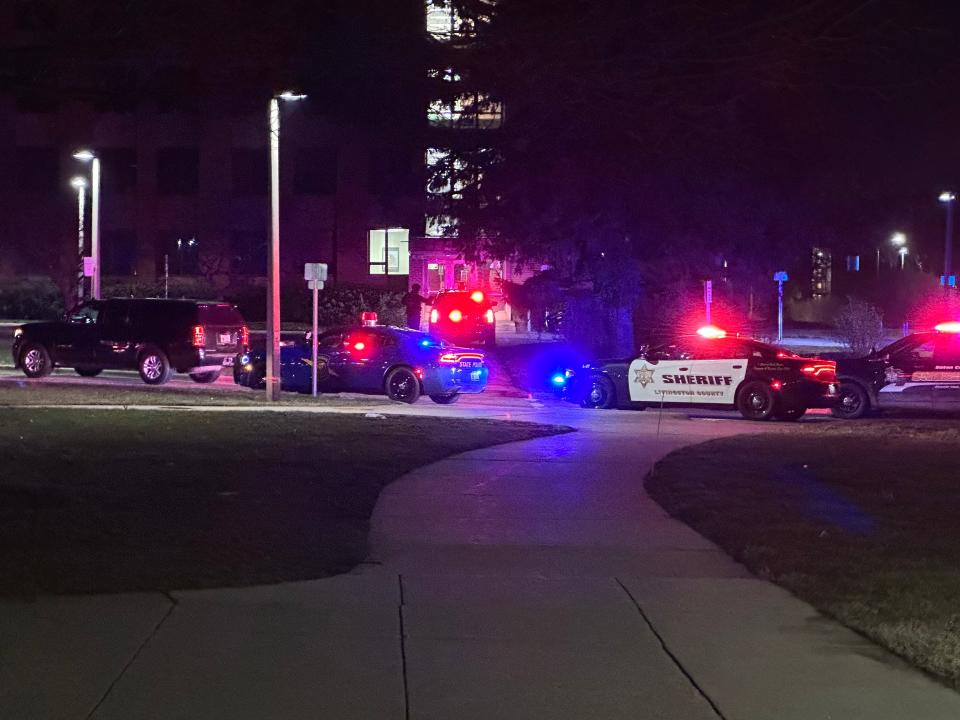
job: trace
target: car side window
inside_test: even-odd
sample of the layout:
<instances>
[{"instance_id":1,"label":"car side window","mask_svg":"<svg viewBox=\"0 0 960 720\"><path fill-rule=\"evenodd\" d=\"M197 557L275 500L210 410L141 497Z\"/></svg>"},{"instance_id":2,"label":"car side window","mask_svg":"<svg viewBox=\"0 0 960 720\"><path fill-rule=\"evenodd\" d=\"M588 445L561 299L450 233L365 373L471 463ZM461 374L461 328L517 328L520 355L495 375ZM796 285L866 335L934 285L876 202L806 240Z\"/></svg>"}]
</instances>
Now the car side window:
<instances>
[{"instance_id":1,"label":"car side window","mask_svg":"<svg viewBox=\"0 0 960 720\"><path fill-rule=\"evenodd\" d=\"M104 305L97 318L97 325L111 329L119 328L126 325L128 320L127 305L120 302L107 302Z\"/></svg>"},{"instance_id":2,"label":"car side window","mask_svg":"<svg viewBox=\"0 0 960 720\"><path fill-rule=\"evenodd\" d=\"M953 334L945 334L936 338L933 349L932 356L933 365L938 368L942 367L953 368L960 366L960 336Z\"/></svg>"},{"instance_id":3,"label":"car side window","mask_svg":"<svg viewBox=\"0 0 960 720\"><path fill-rule=\"evenodd\" d=\"M343 343L343 335L340 331L321 334L318 338L318 348L321 348L329 350L340 349Z\"/></svg>"},{"instance_id":4,"label":"car side window","mask_svg":"<svg viewBox=\"0 0 960 720\"><path fill-rule=\"evenodd\" d=\"M96 323L101 312L102 308L102 304L98 302L90 302L75 310L70 314L69 319L71 323L82 324L91 324Z\"/></svg>"}]
</instances>

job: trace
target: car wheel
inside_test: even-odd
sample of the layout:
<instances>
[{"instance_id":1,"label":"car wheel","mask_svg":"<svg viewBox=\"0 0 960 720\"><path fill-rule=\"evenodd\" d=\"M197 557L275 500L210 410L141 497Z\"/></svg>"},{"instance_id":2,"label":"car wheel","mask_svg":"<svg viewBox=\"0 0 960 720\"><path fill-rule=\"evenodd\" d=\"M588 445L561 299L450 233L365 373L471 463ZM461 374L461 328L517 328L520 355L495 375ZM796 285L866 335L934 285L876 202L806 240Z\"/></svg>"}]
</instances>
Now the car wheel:
<instances>
[{"instance_id":1,"label":"car wheel","mask_svg":"<svg viewBox=\"0 0 960 720\"><path fill-rule=\"evenodd\" d=\"M411 369L406 367L398 367L390 371L386 378L385 385L386 394L392 400L412 404L418 400L420 395L420 387L419 380Z\"/></svg>"},{"instance_id":2,"label":"car wheel","mask_svg":"<svg viewBox=\"0 0 960 720\"><path fill-rule=\"evenodd\" d=\"M75 372L81 377L90 378L98 376L104 370L101 368L75 368Z\"/></svg>"},{"instance_id":3,"label":"car wheel","mask_svg":"<svg viewBox=\"0 0 960 720\"><path fill-rule=\"evenodd\" d=\"M847 382L841 382L837 403L831 409L832 416L842 419L857 419L862 417L870 410L870 401L865 389L857 383Z\"/></svg>"},{"instance_id":4,"label":"car wheel","mask_svg":"<svg viewBox=\"0 0 960 720\"><path fill-rule=\"evenodd\" d=\"M742 386L737 394L736 405L742 416L747 419L760 421L767 420L773 415L775 407L775 398L771 389L765 382L753 381Z\"/></svg>"},{"instance_id":5,"label":"car wheel","mask_svg":"<svg viewBox=\"0 0 960 720\"><path fill-rule=\"evenodd\" d=\"M153 347L147 347L141 354L139 359L138 366L139 373L142 379L146 384L155 385L164 384L170 380L172 373L169 361L165 353L157 348Z\"/></svg>"},{"instance_id":6,"label":"car wheel","mask_svg":"<svg viewBox=\"0 0 960 720\"><path fill-rule=\"evenodd\" d=\"M460 397L460 393L458 392L447 394L436 394L430 395L430 399L439 404L452 404L458 401Z\"/></svg>"},{"instance_id":7,"label":"car wheel","mask_svg":"<svg viewBox=\"0 0 960 720\"><path fill-rule=\"evenodd\" d=\"M808 408L801 406L792 406L784 407L778 406L774 412L774 416L777 420L786 421L795 421L802 417L806 412Z\"/></svg>"},{"instance_id":8,"label":"car wheel","mask_svg":"<svg viewBox=\"0 0 960 720\"><path fill-rule=\"evenodd\" d=\"M207 384L215 382L221 376L221 370L202 373L192 373L188 376L195 382L203 384Z\"/></svg>"},{"instance_id":9,"label":"car wheel","mask_svg":"<svg viewBox=\"0 0 960 720\"><path fill-rule=\"evenodd\" d=\"M20 360L21 367L25 375L30 378L39 378L49 375L53 369L52 361L48 351L42 344L30 342L26 344L21 351Z\"/></svg>"},{"instance_id":10,"label":"car wheel","mask_svg":"<svg viewBox=\"0 0 960 720\"><path fill-rule=\"evenodd\" d=\"M603 375L594 375L591 379L590 385L587 389L585 397L581 401L581 406L589 408L609 409L615 407L616 399L614 386L611 380L607 377Z\"/></svg>"}]
</instances>

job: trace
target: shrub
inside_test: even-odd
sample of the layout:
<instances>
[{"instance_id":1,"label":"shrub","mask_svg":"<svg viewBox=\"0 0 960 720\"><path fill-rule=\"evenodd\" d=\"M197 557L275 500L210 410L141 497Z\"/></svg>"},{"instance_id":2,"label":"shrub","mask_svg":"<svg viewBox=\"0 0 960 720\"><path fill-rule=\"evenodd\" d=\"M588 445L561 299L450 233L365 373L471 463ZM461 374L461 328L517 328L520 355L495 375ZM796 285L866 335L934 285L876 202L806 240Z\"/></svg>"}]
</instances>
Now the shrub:
<instances>
[{"instance_id":1,"label":"shrub","mask_svg":"<svg viewBox=\"0 0 960 720\"><path fill-rule=\"evenodd\" d=\"M64 311L62 294L52 281L45 277L23 279L0 283L0 317L7 319L50 320L59 318Z\"/></svg>"},{"instance_id":2,"label":"shrub","mask_svg":"<svg viewBox=\"0 0 960 720\"><path fill-rule=\"evenodd\" d=\"M865 354L881 344L884 340L883 316L880 310L875 306L862 300L854 298L849 298L846 306L838 312L835 323L836 335L850 350L859 355Z\"/></svg>"},{"instance_id":3,"label":"shrub","mask_svg":"<svg viewBox=\"0 0 960 720\"><path fill-rule=\"evenodd\" d=\"M323 326L358 323L361 312L373 311L378 313L379 322L383 324L405 325L405 315L401 302L402 292L348 285L338 285L325 288L318 293L318 323ZM312 322L312 295L301 283L284 287L281 296L281 315L284 322L308 323ZM265 320L266 300L266 287L247 286L226 294L226 299L236 304L242 315L249 321L259 322Z\"/></svg>"}]
</instances>

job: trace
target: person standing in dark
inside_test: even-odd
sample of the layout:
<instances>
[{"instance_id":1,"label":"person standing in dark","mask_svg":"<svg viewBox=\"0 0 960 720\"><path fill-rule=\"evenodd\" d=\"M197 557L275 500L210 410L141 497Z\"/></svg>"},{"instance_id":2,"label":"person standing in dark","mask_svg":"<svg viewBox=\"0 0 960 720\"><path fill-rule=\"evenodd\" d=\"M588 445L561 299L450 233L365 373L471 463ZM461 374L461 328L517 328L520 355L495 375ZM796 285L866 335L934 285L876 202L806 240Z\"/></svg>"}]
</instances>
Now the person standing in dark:
<instances>
[{"instance_id":1,"label":"person standing in dark","mask_svg":"<svg viewBox=\"0 0 960 720\"><path fill-rule=\"evenodd\" d=\"M421 284L415 283L411 287L410 291L403 295L401 299L406 311L407 321L407 327L420 331L422 316L421 305L430 303L429 299L420 295Z\"/></svg>"}]
</instances>

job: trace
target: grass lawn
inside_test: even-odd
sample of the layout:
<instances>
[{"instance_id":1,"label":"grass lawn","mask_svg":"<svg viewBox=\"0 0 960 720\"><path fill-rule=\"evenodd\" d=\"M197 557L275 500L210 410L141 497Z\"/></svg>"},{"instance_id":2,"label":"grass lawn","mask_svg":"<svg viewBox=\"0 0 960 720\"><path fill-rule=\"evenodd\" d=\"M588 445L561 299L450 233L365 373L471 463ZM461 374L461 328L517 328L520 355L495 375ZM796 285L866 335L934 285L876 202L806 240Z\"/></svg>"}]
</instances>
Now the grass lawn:
<instances>
[{"instance_id":1,"label":"grass lawn","mask_svg":"<svg viewBox=\"0 0 960 720\"><path fill-rule=\"evenodd\" d=\"M461 451L568 431L564 427L492 421L402 417L368 418L358 415L187 413L172 411L98 411L3 408L0 417L0 595L30 596L36 593L100 592L230 586L321 577L346 571L364 559L370 515L382 487L409 470Z\"/></svg>"},{"instance_id":2,"label":"grass lawn","mask_svg":"<svg viewBox=\"0 0 960 720\"><path fill-rule=\"evenodd\" d=\"M177 406L181 405L256 406L266 404L264 392L229 386L193 384L181 387L171 385L157 386L119 381L110 382L97 379L77 380L66 375L69 381L59 381L56 375L39 380L31 380L24 378L0 378L0 406L63 405L151 405ZM303 406L329 405L344 406L380 405L390 402L385 395L321 394L315 400L311 395L292 392L283 392L279 401L280 405Z\"/></svg>"},{"instance_id":3,"label":"grass lawn","mask_svg":"<svg viewBox=\"0 0 960 720\"><path fill-rule=\"evenodd\" d=\"M675 452L659 462L645 484L651 496L669 512L724 548L753 572L781 584L801 598L960 689L960 431L958 420L896 420L793 427L789 437L777 432L712 441Z\"/></svg>"}]
</instances>

